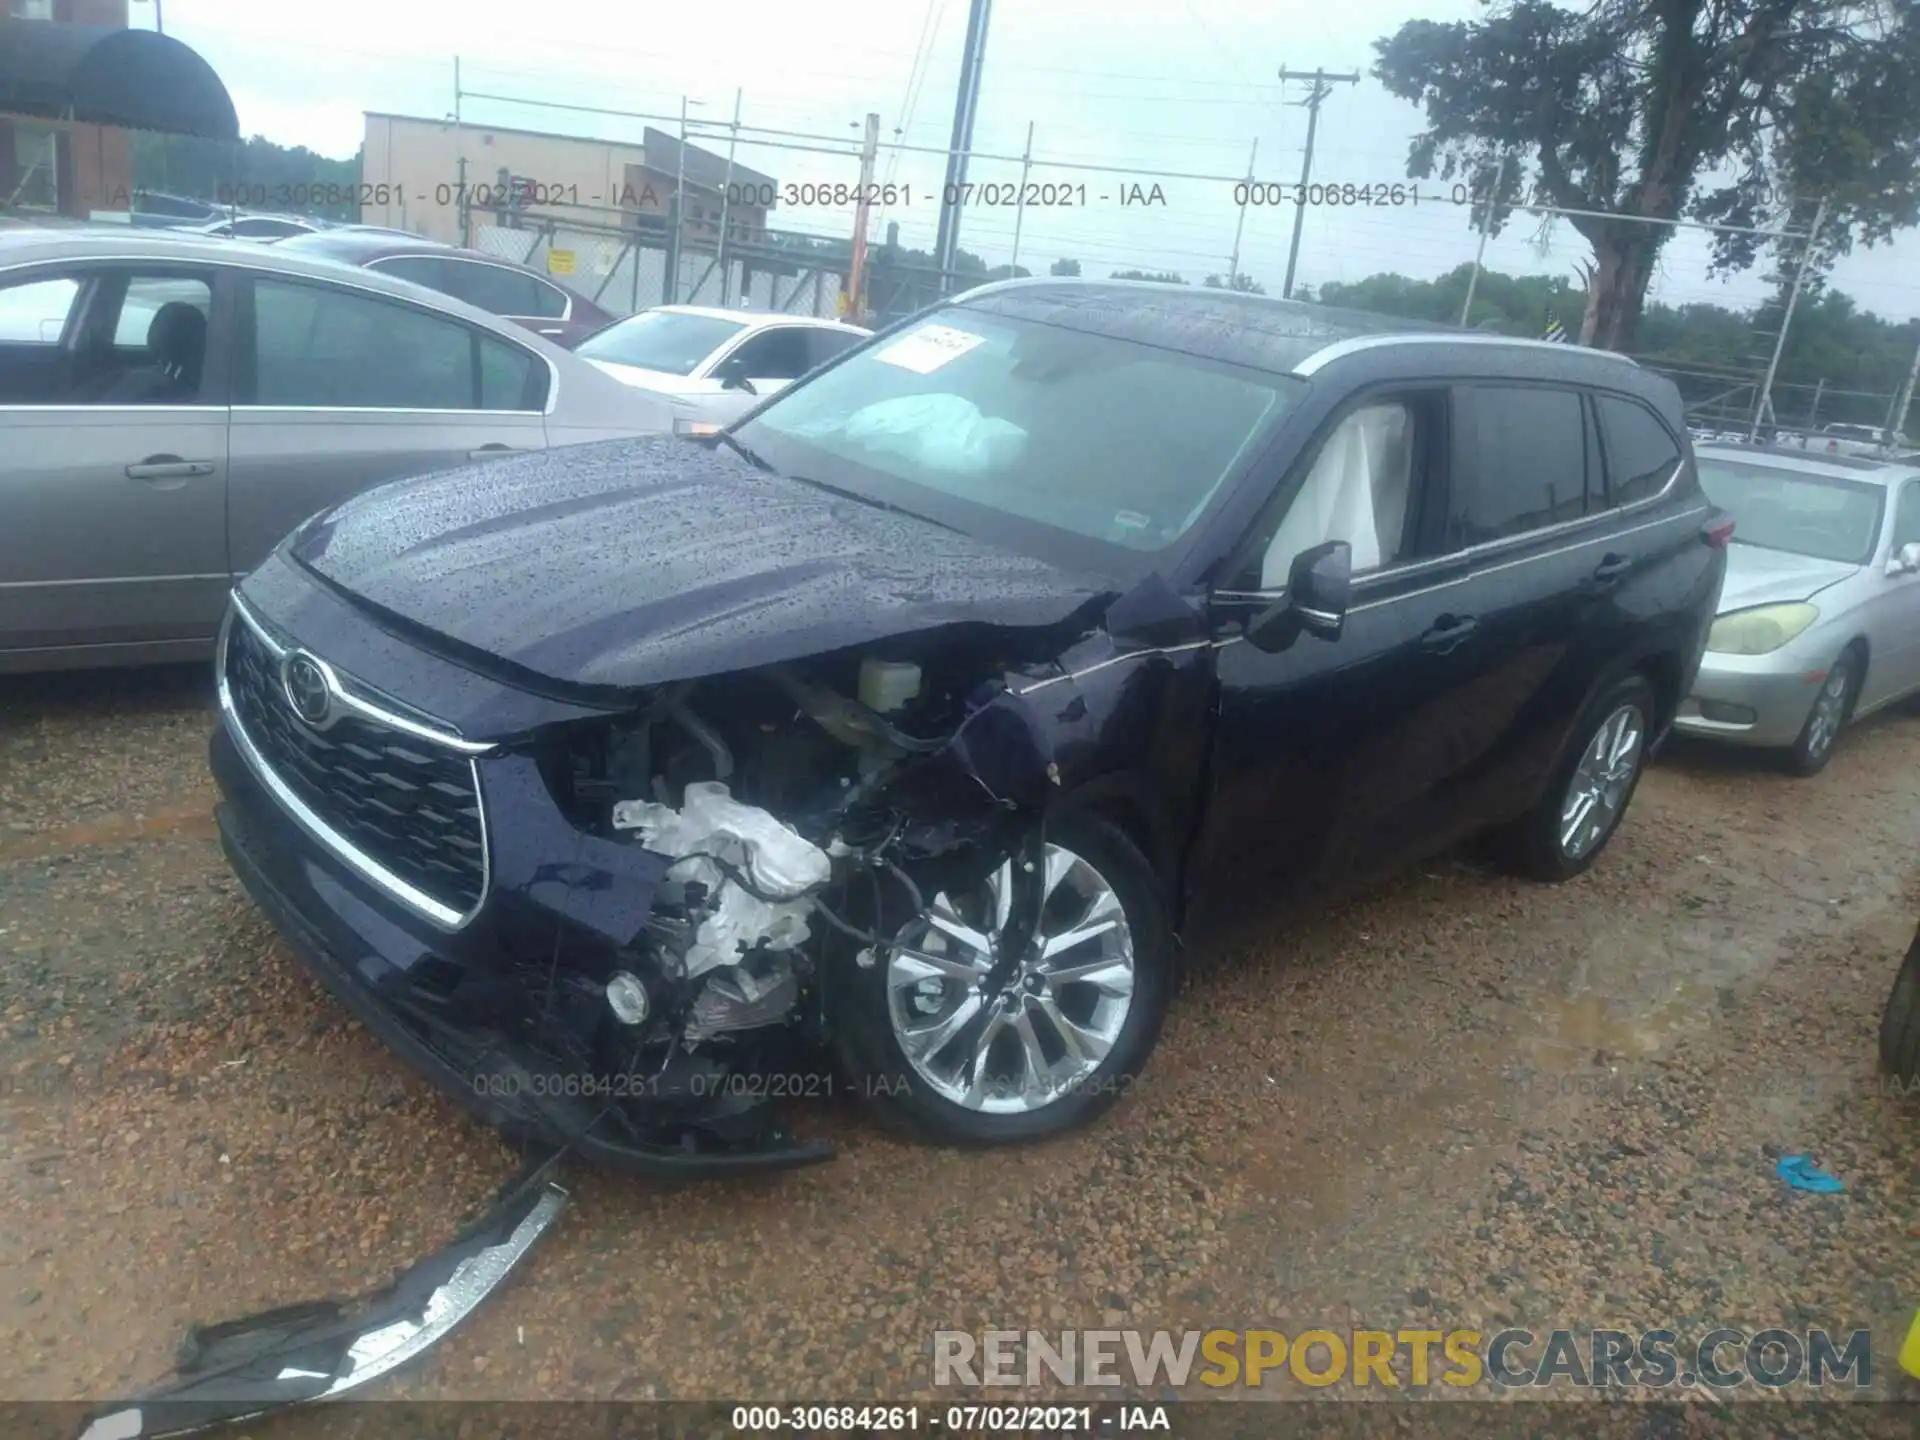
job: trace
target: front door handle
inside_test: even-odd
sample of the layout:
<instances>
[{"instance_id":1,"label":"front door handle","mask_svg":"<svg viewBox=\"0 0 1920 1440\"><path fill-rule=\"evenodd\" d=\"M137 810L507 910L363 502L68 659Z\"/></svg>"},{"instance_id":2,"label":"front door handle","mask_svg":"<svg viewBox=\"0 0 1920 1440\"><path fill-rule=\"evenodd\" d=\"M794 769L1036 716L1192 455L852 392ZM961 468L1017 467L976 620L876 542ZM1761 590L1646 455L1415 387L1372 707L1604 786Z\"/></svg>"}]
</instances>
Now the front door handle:
<instances>
[{"instance_id":1,"label":"front door handle","mask_svg":"<svg viewBox=\"0 0 1920 1440\"><path fill-rule=\"evenodd\" d=\"M1472 617L1447 614L1440 617L1420 638L1420 648L1430 653L1445 655L1450 653L1477 633L1479 623Z\"/></svg>"},{"instance_id":2,"label":"front door handle","mask_svg":"<svg viewBox=\"0 0 1920 1440\"><path fill-rule=\"evenodd\" d=\"M1632 567L1631 557L1613 553L1607 553L1591 574L1593 579L1599 585L1611 585L1624 577Z\"/></svg>"},{"instance_id":3,"label":"front door handle","mask_svg":"<svg viewBox=\"0 0 1920 1440\"><path fill-rule=\"evenodd\" d=\"M175 480L211 475L216 467L212 461L189 461L170 454L151 455L141 462L126 465L125 473L129 478L146 481Z\"/></svg>"},{"instance_id":4,"label":"front door handle","mask_svg":"<svg viewBox=\"0 0 1920 1440\"><path fill-rule=\"evenodd\" d=\"M495 442L467 451L468 458L472 460L481 460L500 457L520 452L518 448Z\"/></svg>"}]
</instances>

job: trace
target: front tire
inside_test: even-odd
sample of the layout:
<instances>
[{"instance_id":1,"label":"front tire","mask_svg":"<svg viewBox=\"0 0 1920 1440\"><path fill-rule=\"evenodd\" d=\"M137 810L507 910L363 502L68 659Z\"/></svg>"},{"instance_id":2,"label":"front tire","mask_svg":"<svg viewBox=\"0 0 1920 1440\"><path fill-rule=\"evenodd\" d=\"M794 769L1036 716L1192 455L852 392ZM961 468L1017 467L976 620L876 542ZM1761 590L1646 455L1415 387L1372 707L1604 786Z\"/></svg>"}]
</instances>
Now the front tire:
<instances>
[{"instance_id":1,"label":"front tire","mask_svg":"<svg viewBox=\"0 0 1920 1440\"><path fill-rule=\"evenodd\" d=\"M1519 873L1553 884L1573 878L1591 867L1610 841L1634 794L1642 774L1656 710L1655 693L1646 678L1635 673L1610 686L1590 703L1574 733L1574 742L1557 767L1539 803L1509 833L1509 852Z\"/></svg>"},{"instance_id":2,"label":"front tire","mask_svg":"<svg viewBox=\"0 0 1920 1440\"><path fill-rule=\"evenodd\" d=\"M1792 774L1809 777L1823 770L1832 757L1842 730L1850 717L1862 675L1859 651L1848 649L1835 661L1814 701L1801 734L1787 754L1786 764Z\"/></svg>"},{"instance_id":3,"label":"front tire","mask_svg":"<svg viewBox=\"0 0 1920 1440\"><path fill-rule=\"evenodd\" d=\"M1906 1082L1920 1081L1920 933L1916 933L1883 1012L1879 1036L1879 1055L1883 1069Z\"/></svg>"},{"instance_id":4,"label":"front tire","mask_svg":"<svg viewBox=\"0 0 1920 1440\"><path fill-rule=\"evenodd\" d=\"M1123 833L1095 816L1076 812L1047 822L1043 865L1033 870L1040 896L1032 943L1011 950L1021 928L1012 916L1016 858L1003 861L978 887L928 892L929 917L894 934L914 955L892 950L845 957L832 990L832 1023L840 1058L858 1093L923 1138L950 1144L986 1145L1038 1140L1087 1124L1130 1090L1156 1042L1172 990L1172 940L1161 889L1148 863Z\"/></svg>"}]
</instances>

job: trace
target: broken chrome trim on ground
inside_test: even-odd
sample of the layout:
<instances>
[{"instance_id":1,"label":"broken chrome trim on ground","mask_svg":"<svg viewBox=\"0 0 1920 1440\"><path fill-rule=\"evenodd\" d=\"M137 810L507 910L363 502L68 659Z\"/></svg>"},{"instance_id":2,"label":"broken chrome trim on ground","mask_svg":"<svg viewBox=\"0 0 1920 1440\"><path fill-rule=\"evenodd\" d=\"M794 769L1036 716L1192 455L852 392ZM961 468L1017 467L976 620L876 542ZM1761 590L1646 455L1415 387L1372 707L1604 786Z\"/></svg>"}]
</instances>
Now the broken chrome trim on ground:
<instances>
[{"instance_id":1,"label":"broken chrome trim on ground","mask_svg":"<svg viewBox=\"0 0 1920 1440\"><path fill-rule=\"evenodd\" d=\"M381 1292L357 1302L317 1301L189 1331L171 1380L138 1399L96 1410L83 1429L79 1440L141 1440L185 1434L336 1396L360 1387L410 1361L445 1337L503 1282L564 1209L568 1191L550 1180L540 1180L550 1160L513 1185L488 1213L444 1249L412 1266Z\"/></svg>"}]
</instances>

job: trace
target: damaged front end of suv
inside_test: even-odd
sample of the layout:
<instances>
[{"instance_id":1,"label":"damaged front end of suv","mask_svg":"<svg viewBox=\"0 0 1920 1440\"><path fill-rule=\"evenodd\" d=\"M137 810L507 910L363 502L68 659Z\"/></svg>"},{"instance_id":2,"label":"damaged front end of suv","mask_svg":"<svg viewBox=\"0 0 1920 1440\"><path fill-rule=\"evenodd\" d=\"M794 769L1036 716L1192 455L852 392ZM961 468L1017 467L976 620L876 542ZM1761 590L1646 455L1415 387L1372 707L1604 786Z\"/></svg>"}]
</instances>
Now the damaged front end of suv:
<instances>
[{"instance_id":1,"label":"damaged front end of suv","mask_svg":"<svg viewBox=\"0 0 1920 1440\"><path fill-rule=\"evenodd\" d=\"M652 514L607 516L606 509L696 506L708 515L691 591L664 565L594 561L576 535L547 536L542 553L582 556L570 589L551 565L516 577L497 553L475 557L497 590L483 604L442 583L440 612L404 586L454 546L494 545L507 527L418 519L446 487L406 487L343 507L295 536L236 591L218 659L223 720L213 743L223 843L237 874L316 974L406 1059L506 1134L655 1175L805 1164L831 1152L783 1127L781 1101L853 1091L945 1140L1016 1140L1079 1124L1112 1100L1152 1047L1171 977L1167 854L1192 817L1206 702L1200 613L1156 581L1116 592L879 510L816 498L682 445L666 480L637 487L627 466L568 465L577 500L553 506L551 473L528 478L545 507L651 537L637 556L663 552ZM816 543L877 602L864 609L801 599L791 552ZM530 525L511 490L520 462L497 464L483 501ZM786 569L754 553L753 525L778 537ZM547 650L516 649L501 637L511 624Z\"/></svg>"}]
</instances>

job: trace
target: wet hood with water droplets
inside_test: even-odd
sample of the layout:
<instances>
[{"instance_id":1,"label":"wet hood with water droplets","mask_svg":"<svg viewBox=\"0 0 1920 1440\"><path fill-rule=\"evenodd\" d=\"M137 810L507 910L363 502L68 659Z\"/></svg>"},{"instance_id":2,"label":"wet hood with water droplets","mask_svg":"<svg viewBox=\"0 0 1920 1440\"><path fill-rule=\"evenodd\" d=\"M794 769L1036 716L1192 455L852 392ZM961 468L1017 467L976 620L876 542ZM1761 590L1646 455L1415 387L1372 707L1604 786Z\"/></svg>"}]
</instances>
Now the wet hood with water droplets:
<instances>
[{"instance_id":1,"label":"wet hood with water droplets","mask_svg":"<svg viewBox=\"0 0 1920 1440\"><path fill-rule=\"evenodd\" d=\"M549 451L389 484L320 514L289 539L290 554L329 582L393 616L541 676L570 685L628 688L752 667L965 622L1012 627L1050 626L1112 589L1111 584L924 522L754 470L733 453L674 438L654 438Z\"/></svg>"}]
</instances>

